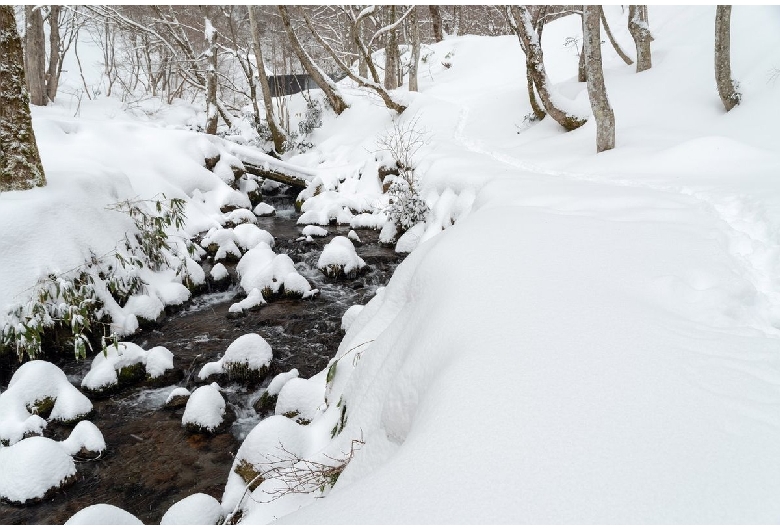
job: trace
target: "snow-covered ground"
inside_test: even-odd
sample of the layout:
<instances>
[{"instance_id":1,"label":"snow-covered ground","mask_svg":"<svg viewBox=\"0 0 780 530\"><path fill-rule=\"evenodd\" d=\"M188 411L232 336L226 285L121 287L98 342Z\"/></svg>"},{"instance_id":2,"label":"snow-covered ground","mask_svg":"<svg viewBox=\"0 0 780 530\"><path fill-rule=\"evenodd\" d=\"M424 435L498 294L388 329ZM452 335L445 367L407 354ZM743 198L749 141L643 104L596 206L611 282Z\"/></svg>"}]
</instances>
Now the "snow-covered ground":
<instances>
[{"instance_id":1,"label":"snow-covered ground","mask_svg":"<svg viewBox=\"0 0 780 530\"><path fill-rule=\"evenodd\" d=\"M780 112L780 7L735 7L732 18L732 71L743 95L742 104L725 114L715 89L713 67L714 7L650 7L654 68L638 75L604 45L606 85L618 124L616 149L596 155L594 122L568 134L549 119L529 125L523 57L516 37L458 37L424 48L419 94L398 93L410 103L400 122L416 121L426 140L417 153L417 169L431 213L402 247L411 251L388 285L355 316L329 368L310 379L279 380L277 415L258 423L239 449L222 501L223 515L242 511L244 523L764 523L780 521L780 184L780 137L775 130ZM61 118L57 108L36 110L35 123L50 184L47 189L0 195L0 214L16 223L0 234L3 246L23 245L25 270L17 273L7 252L0 259L3 304L70 254L49 257L45 229L68 230L72 256L82 260L89 245L113 246L126 227L101 209L107 202L145 190L192 197L197 189L223 202L231 190L199 164L206 150L194 134L129 122ZM316 170L301 225L324 219L381 225L382 190L375 169L385 158L376 145L391 127L392 115L361 91L346 89L351 108L313 133L314 148L289 162ZM563 43L580 34L579 20L572 17L552 22L544 30L545 61L559 96L573 108L588 109L586 85L576 82L577 56ZM298 469L339 470L309 494L278 494ZM189 201L190 226L203 231L218 224L213 207L200 210ZM634 49L618 6L605 8L614 32L626 50ZM249 467L269 476L250 493L236 469ZM122 153L142 126L146 156ZM83 229L84 215L93 215L104 231ZM97 156L92 142L114 147ZM90 135L68 146L69 135ZM68 214L71 202L87 213Z\"/></svg>"}]
</instances>

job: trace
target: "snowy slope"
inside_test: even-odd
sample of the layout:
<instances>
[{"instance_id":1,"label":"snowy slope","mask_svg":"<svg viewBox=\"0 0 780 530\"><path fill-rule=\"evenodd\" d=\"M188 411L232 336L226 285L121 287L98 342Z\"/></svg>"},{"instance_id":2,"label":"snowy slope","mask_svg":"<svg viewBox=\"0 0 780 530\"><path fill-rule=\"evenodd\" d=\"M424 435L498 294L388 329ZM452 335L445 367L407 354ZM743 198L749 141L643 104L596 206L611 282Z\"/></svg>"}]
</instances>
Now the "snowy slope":
<instances>
[{"instance_id":1,"label":"snowy slope","mask_svg":"<svg viewBox=\"0 0 780 530\"><path fill-rule=\"evenodd\" d=\"M334 404L342 398L347 406L347 426L332 442L323 436L316 454L345 455L353 438L365 441L329 495L319 500L297 499L305 507L282 520L294 523L766 523L780 519L780 344L777 272L778 255L780 143L773 127L780 112L780 84L771 77L780 64L777 7L733 8L732 68L744 94L743 105L726 115L715 92L712 62L714 8L651 7L654 69L639 75L607 52L607 86L617 119L617 149L596 156L594 123L568 134L547 119L516 134L527 111L519 45L513 38L457 38L438 45L437 58L451 51L451 67L423 86L412 107L433 134L421 165L428 189L478 189L472 212L440 235L422 244L398 269L386 291L366 306L349 330L336 358L341 359L328 396L329 410L311 424L311 436L335 423ZM545 29L545 52L551 77L573 106L588 102L584 85L576 83L576 56L567 58L563 38L577 34L578 21L563 19ZM275 508L249 502L252 512L245 522L267 522L294 509L295 501ZM627 32L612 24L619 39L631 50ZM621 10L612 6L607 15L617 21Z\"/></svg>"}]
</instances>

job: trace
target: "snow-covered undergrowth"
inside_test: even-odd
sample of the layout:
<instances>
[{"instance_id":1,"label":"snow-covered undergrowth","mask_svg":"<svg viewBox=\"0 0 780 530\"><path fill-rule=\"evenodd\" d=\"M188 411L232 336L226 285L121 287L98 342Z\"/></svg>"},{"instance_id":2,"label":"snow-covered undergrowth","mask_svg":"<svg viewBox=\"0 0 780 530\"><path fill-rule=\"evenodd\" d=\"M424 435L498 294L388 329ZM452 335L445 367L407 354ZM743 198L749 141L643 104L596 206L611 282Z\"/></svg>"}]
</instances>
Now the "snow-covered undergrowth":
<instances>
[{"instance_id":1,"label":"snow-covered undergrowth","mask_svg":"<svg viewBox=\"0 0 780 530\"><path fill-rule=\"evenodd\" d=\"M237 454L222 501L225 511L242 514L242 523L319 523L764 523L778 520L780 487L780 355L778 260L780 253L780 136L775 134L780 85L772 75L780 63L777 8L734 8L732 23L732 69L744 95L741 105L726 115L715 92L712 65L714 8L650 7L654 68L638 75L604 45L607 88L617 121L617 149L595 155L595 123L568 134L548 119L529 126L522 55L515 37L449 39L431 48L419 95L410 95L410 115L417 113L432 138L420 151L418 167L430 213L406 248L413 251L388 284L356 317L329 368L308 381L307 389L292 379L284 385L309 412L306 426L280 415L264 420L251 432ZM305 224L337 218L349 207L382 200L375 162L359 156L390 122L379 106L356 103L337 120L324 124L316 148L292 161L329 167L304 203ZM586 85L576 82L577 58L564 44L566 36L580 36L579 20L573 17L550 23L544 31L545 60L557 93L572 108L587 109ZM616 21L611 26L625 49L632 49L628 31ZM620 7L608 7L607 17L620 21ZM452 68L435 66L447 54ZM277 402L278 413L291 409Z\"/></svg>"}]
</instances>

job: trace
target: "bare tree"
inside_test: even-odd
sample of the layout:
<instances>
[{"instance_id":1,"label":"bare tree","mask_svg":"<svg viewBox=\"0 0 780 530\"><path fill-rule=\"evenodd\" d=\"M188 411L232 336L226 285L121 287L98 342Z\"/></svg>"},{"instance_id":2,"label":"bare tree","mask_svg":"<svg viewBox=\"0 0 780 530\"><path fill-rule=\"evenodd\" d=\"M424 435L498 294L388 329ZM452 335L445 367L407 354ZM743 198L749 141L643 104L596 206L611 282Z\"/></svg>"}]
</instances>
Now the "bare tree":
<instances>
[{"instance_id":1,"label":"bare tree","mask_svg":"<svg viewBox=\"0 0 780 530\"><path fill-rule=\"evenodd\" d=\"M61 56L60 51L61 47L60 24L60 6L56 5L51 5L48 17L50 29L50 49L48 69L46 76L46 93L48 100L53 101L55 100L59 82L59 76L61 69Z\"/></svg>"},{"instance_id":2,"label":"bare tree","mask_svg":"<svg viewBox=\"0 0 780 530\"><path fill-rule=\"evenodd\" d=\"M435 42L439 42L443 40L442 23L442 19L441 15L440 6L436 5L429 5L429 10L431 17L433 30L434 40Z\"/></svg>"},{"instance_id":3,"label":"bare tree","mask_svg":"<svg viewBox=\"0 0 780 530\"><path fill-rule=\"evenodd\" d=\"M628 26L630 33L635 43L637 59L637 73L650 69L652 65L650 44L653 38L649 29L648 14L648 10L647 5L629 5Z\"/></svg>"},{"instance_id":4,"label":"bare tree","mask_svg":"<svg viewBox=\"0 0 780 530\"><path fill-rule=\"evenodd\" d=\"M596 122L597 132L597 153L614 148L615 144L615 124L614 113L611 107L607 96L603 73L602 63L600 29L600 6L583 6L584 34L584 46L586 61L588 94Z\"/></svg>"},{"instance_id":5,"label":"bare tree","mask_svg":"<svg viewBox=\"0 0 780 530\"><path fill-rule=\"evenodd\" d=\"M741 97L735 82L731 76L730 57L730 19L732 6L717 6L716 10L715 33L715 75L719 96L727 112L740 103Z\"/></svg>"},{"instance_id":6,"label":"bare tree","mask_svg":"<svg viewBox=\"0 0 780 530\"><path fill-rule=\"evenodd\" d=\"M388 18L388 26L394 26L386 32L385 57L384 85L386 89L391 90L398 87L399 52L398 45L397 26L395 26L396 18L396 5L390 5L387 10Z\"/></svg>"},{"instance_id":7,"label":"bare tree","mask_svg":"<svg viewBox=\"0 0 780 530\"><path fill-rule=\"evenodd\" d=\"M574 130L585 123L586 119L576 116L557 107L553 100L544 64L540 35L536 28L530 10L525 6L508 6L507 17L510 24L520 40L521 46L526 56L526 63L527 75L532 82L547 114L568 131ZM529 98L533 94L529 82ZM538 107L534 112L539 118ZM532 99L532 108L535 101Z\"/></svg>"},{"instance_id":8,"label":"bare tree","mask_svg":"<svg viewBox=\"0 0 780 530\"><path fill-rule=\"evenodd\" d=\"M605 15L603 8L600 10L601 14L601 21L609 40L616 52L624 62L628 65L633 64L633 60L626 54L615 39L611 31Z\"/></svg>"},{"instance_id":9,"label":"bare tree","mask_svg":"<svg viewBox=\"0 0 780 530\"><path fill-rule=\"evenodd\" d=\"M379 83L377 71L369 52L370 44L378 37L400 25L415 7L413 6L395 22L376 31L367 44L361 41L357 42L360 52L365 58L374 81L363 78L353 72L349 65L345 64L330 44L322 38L305 12L302 13L305 22L315 39L326 51L342 71L346 75L360 86L368 88L374 91L388 108L401 114L406 108L406 106L394 100L383 86ZM352 11L352 6L344 6L344 12L350 16L356 28L355 34L360 35L360 21L367 16L364 9L359 15Z\"/></svg>"},{"instance_id":10,"label":"bare tree","mask_svg":"<svg viewBox=\"0 0 780 530\"><path fill-rule=\"evenodd\" d=\"M266 67L262 52L260 27L258 19L258 11L257 6L249 6L249 18L250 22L255 55L258 69L258 78L260 83L265 110L267 123L271 132L274 148L277 153L282 153L284 149L284 145L287 138L283 131L279 126L275 118L270 88L266 74Z\"/></svg>"},{"instance_id":11,"label":"bare tree","mask_svg":"<svg viewBox=\"0 0 780 530\"><path fill-rule=\"evenodd\" d=\"M46 67L45 41L42 6L26 5L25 10L25 38L24 61L28 90L30 94L30 102L34 105L45 106L47 102L45 77Z\"/></svg>"},{"instance_id":12,"label":"bare tree","mask_svg":"<svg viewBox=\"0 0 780 530\"><path fill-rule=\"evenodd\" d=\"M31 121L28 98L25 89L25 74L23 66L23 56L21 40L17 31L13 6L0 5L0 191L24 190L39 186L45 186L46 182Z\"/></svg>"},{"instance_id":13,"label":"bare tree","mask_svg":"<svg viewBox=\"0 0 780 530\"><path fill-rule=\"evenodd\" d=\"M216 134L219 117L217 107L217 69L218 65L217 48L217 36L216 31L207 16L204 23L206 40L209 46L205 53L208 63L206 78L207 89L206 90L206 123L205 130L207 134Z\"/></svg>"},{"instance_id":14,"label":"bare tree","mask_svg":"<svg viewBox=\"0 0 780 530\"><path fill-rule=\"evenodd\" d=\"M327 74L318 67L303 47L292 26L287 7L279 4L278 8L284 28L288 36L294 52L307 72L323 91L331 107L338 114L340 114L349 107L341 96L336 86L327 75Z\"/></svg>"},{"instance_id":15,"label":"bare tree","mask_svg":"<svg viewBox=\"0 0 780 530\"><path fill-rule=\"evenodd\" d=\"M416 8L411 13L408 22L411 41L411 53L409 73L409 80L408 87L410 91L418 91L418 69L420 57L420 51L421 45L420 38L419 17Z\"/></svg>"}]
</instances>

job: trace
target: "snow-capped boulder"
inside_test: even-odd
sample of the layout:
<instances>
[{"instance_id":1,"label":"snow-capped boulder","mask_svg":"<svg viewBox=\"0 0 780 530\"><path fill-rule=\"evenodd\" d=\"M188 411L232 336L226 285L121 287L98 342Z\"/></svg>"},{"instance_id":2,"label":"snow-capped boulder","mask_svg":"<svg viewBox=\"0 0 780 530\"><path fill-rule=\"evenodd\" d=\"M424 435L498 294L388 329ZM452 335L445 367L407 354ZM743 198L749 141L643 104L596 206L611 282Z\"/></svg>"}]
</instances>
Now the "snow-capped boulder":
<instances>
[{"instance_id":1,"label":"snow-capped boulder","mask_svg":"<svg viewBox=\"0 0 780 530\"><path fill-rule=\"evenodd\" d=\"M209 253L213 255L215 261L231 259L236 260L241 258L242 254L236 243L234 233L231 228L212 228L207 232L206 236L202 239L201 244Z\"/></svg>"},{"instance_id":2,"label":"snow-capped boulder","mask_svg":"<svg viewBox=\"0 0 780 530\"><path fill-rule=\"evenodd\" d=\"M164 408L173 409L177 409L185 406L190 397L191 393L188 389L182 387L178 387L173 390L168 396L164 405Z\"/></svg>"},{"instance_id":3,"label":"snow-capped boulder","mask_svg":"<svg viewBox=\"0 0 780 530\"><path fill-rule=\"evenodd\" d=\"M142 521L130 513L122 509L112 505L106 504L95 504L82 509L72 516L65 524L68 525L143 525Z\"/></svg>"},{"instance_id":4,"label":"snow-capped boulder","mask_svg":"<svg viewBox=\"0 0 780 530\"><path fill-rule=\"evenodd\" d=\"M37 436L25 439L9 447L0 447L0 500L16 504L26 504L40 501L75 479L76 469L73 459L60 442Z\"/></svg>"},{"instance_id":5,"label":"snow-capped boulder","mask_svg":"<svg viewBox=\"0 0 780 530\"><path fill-rule=\"evenodd\" d=\"M237 226L233 229L234 239L237 245L244 250L249 250L257 246L262 242L272 248L275 243L275 239L268 231L264 230L253 224L242 224Z\"/></svg>"},{"instance_id":6,"label":"snow-capped boulder","mask_svg":"<svg viewBox=\"0 0 780 530\"><path fill-rule=\"evenodd\" d=\"M312 225L306 225L301 231L302 236L320 237L324 237L328 235L328 231L320 226Z\"/></svg>"},{"instance_id":7,"label":"snow-capped boulder","mask_svg":"<svg viewBox=\"0 0 780 530\"><path fill-rule=\"evenodd\" d=\"M264 301L269 301L276 297L283 296L294 298L304 298L315 295L317 291L312 289L307 280L297 271L291 258L285 254L275 254L268 245L261 244L246 253L239 262L236 269L240 278L240 284L246 293L251 293L253 289L258 289L262 295Z\"/></svg>"},{"instance_id":8,"label":"snow-capped boulder","mask_svg":"<svg viewBox=\"0 0 780 530\"><path fill-rule=\"evenodd\" d=\"M286 383L292 379L296 378L300 375L298 369L291 369L293 370L276 375L272 380L264 392L253 406L256 412L261 413L270 412L275 410L278 394Z\"/></svg>"},{"instance_id":9,"label":"snow-capped boulder","mask_svg":"<svg viewBox=\"0 0 780 530\"><path fill-rule=\"evenodd\" d=\"M212 496L202 493L196 493L185 498L177 502L170 507L163 516L159 525L215 525L220 523L224 517L220 503Z\"/></svg>"},{"instance_id":10,"label":"snow-capped boulder","mask_svg":"<svg viewBox=\"0 0 780 530\"><path fill-rule=\"evenodd\" d=\"M272 206L264 202L260 202L254 209L253 212L256 216L261 217L266 217L275 215L275 208Z\"/></svg>"},{"instance_id":11,"label":"snow-capped boulder","mask_svg":"<svg viewBox=\"0 0 780 530\"><path fill-rule=\"evenodd\" d=\"M14 444L20 441L27 434L41 434L48 422L43 418L64 423L74 423L88 416L92 411L92 402L70 383L62 370L50 362L39 360L24 363L13 375L5 392L0 395L0 443Z\"/></svg>"},{"instance_id":12,"label":"snow-capped boulder","mask_svg":"<svg viewBox=\"0 0 780 530\"><path fill-rule=\"evenodd\" d=\"M104 452L106 448L106 444L103 436L99 429L90 421L80 421L74 428L68 438L60 443L68 454L72 456L78 456L84 458L92 458L97 456Z\"/></svg>"},{"instance_id":13,"label":"snow-capped boulder","mask_svg":"<svg viewBox=\"0 0 780 530\"><path fill-rule=\"evenodd\" d=\"M197 388L192 392L184 411L182 418L182 424L188 431L198 433L206 432L211 434L222 431L227 426L226 403L220 392L220 387L215 383Z\"/></svg>"},{"instance_id":14,"label":"snow-capped boulder","mask_svg":"<svg viewBox=\"0 0 780 530\"><path fill-rule=\"evenodd\" d=\"M319 410L323 408L325 400L324 394L325 390L321 380L317 378L310 379L292 378L284 384L278 395L275 410L275 414L293 418L298 422L305 425L315 418Z\"/></svg>"},{"instance_id":15,"label":"snow-capped boulder","mask_svg":"<svg viewBox=\"0 0 780 530\"><path fill-rule=\"evenodd\" d=\"M347 238L356 243L361 243L361 240L357 233L354 230L350 230L348 233Z\"/></svg>"},{"instance_id":16,"label":"snow-capped boulder","mask_svg":"<svg viewBox=\"0 0 780 530\"><path fill-rule=\"evenodd\" d=\"M102 395L109 393L123 386L133 384L143 380L153 383L165 383L165 373L172 373L173 366L173 355L167 348L159 346L147 351L132 342L121 342L116 345L109 345L104 352L98 352L92 362L91 368L81 383L82 388L93 394Z\"/></svg>"},{"instance_id":17,"label":"snow-capped boulder","mask_svg":"<svg viewBox=\"0 0 780 530\"><path fill-rule=\"evenodd\" d=\"M256 222L257 218L249 209L243 208L238 208L227 213L224 217L224 226L227 227L238 226L244 223L252 223Z\"/></svg>"},{"instance_id":18,"label":"snow-capped boulder","mask_svg":"<svg viewBox=\"0 0 780 530\"><path fill-rule=\"evenodd\" d=\"M343 236L336 236L326 245L321 254L316 267L327 276L331 278L353 278L366 267L364 260L357 255L353 243L347 238Z\"/></svg>"},{"instance_id":19,"label":"snow-capped boulder","mask_svg":"<svg viewBox=\"0 0 780 530\"><path fill-rule=\"evenodd\" d=\"M203 380L214 374L226 374L228 379L249 382L261 381L268 371L272 358L272 348L259 334L253 333L244 335L233 341L227 349L223 357L217 361L208 363L202 368L198 375L199 379Z\"/></svg>"},{"instance_id":20,"label":"snow-capped boulder","mask_svg":"<svg viewBox=\"0 0 780 530\"><path fill-rule=\"evenodd\" d=\"M425 231L425 223L418 223L405 232L397 241L395 248L396 253L410 253L418 246Z\"/></svg>"}]
</instances>

